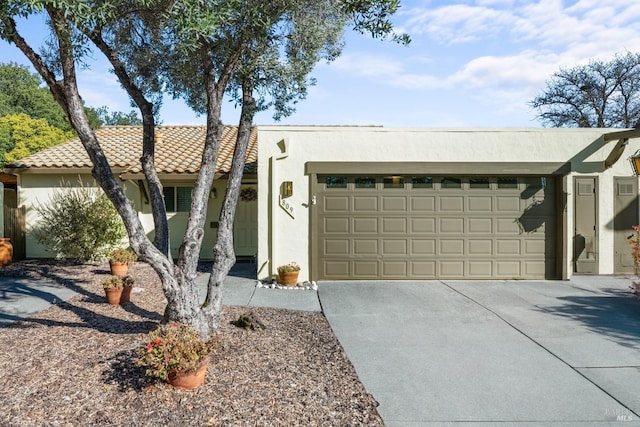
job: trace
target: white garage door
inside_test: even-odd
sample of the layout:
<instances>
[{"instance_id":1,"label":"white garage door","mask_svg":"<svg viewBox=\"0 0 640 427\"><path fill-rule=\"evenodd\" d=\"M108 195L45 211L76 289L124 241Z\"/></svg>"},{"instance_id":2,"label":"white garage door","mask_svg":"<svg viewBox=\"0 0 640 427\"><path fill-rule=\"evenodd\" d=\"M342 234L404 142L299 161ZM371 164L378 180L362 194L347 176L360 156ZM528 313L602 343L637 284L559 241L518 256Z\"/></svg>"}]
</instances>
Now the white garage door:
<instances>
[{"instance_id":1,"label":"white garage door","mask_svg":"<svg viewBox=\"0 0 640 427\"><path fill-rule=\"evenodd\" d=\"M554 180L543 177L386 176L318 175L315 190L317 197L317 213L314 220L315 268L318 279L399 279L472 278L477 279L500 278L555 278L555 201Z\"/></svg>"}]
</instances>

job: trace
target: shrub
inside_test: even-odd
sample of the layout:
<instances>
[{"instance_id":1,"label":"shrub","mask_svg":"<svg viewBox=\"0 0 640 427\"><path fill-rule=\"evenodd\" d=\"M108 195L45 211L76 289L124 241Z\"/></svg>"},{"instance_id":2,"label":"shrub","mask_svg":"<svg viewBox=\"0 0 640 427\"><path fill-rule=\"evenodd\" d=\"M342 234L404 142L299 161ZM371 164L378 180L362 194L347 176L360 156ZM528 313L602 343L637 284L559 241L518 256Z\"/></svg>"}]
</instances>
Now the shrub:
<instances>
[{"instance_id":1,"label":"shrub","mask_svg":"<svg viewBox=\"0 0 640 427\"><path fill-rule=\"evenodd\" d=\"M66 258L81 262L89 260L99 260L105 258L114 247L118 246L126 235L124 225L115 208L101 189L81 186L72 187L62 182L61 187L54 191L48 204L41 204L35 208L41 217L40 221L33 230L35 238L58 258Z\"/></svg>"}]
</instances>

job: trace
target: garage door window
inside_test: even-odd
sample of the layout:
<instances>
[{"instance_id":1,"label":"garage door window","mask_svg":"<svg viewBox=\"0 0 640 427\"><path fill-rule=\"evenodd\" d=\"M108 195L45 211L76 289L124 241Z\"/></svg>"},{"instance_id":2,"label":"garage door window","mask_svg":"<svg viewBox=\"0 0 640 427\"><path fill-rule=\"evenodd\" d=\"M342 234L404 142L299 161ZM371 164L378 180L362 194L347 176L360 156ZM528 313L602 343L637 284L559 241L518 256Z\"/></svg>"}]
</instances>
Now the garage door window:
<instances>
[{"instance_id":1,"label":"garage door window","mask_svg":"<svg viewBox=\"0 0 640 427\"><path fill-rule=\"evenodd\" d=\"M347 178L342 176L329 176L325 178L325 180L326 188L330 189L339 188L347 188Z\"/></svg>"},{"instance_id":2,"label":"garage door window","mask_svg":"<svg viewBox=\"0 0 640 427\"><path fill-rule=\"evenodd\" d=\"M405 188L404 187L404 178L400 176L393 176L389 177L385 177L384 180L384 188L401 189Z\"/></svg>"},{"instance_id":3,"label":"garage door window","mask_svg":"<svg viewBox=\"0 0 640 427\"><path fill-rule=\"evenodd\" d=\"M488 178L473 178L469 179L469 188L472 189L486 189L490 188L490 183Z\"/></svg>"},{"instance_id":4,"label":"garage door window","mask_svg":"<svg viewBox=\"0 0 640 427\"><path fill-rule=\"evenodd\" d=\"M375 189L376 187L376 179L371 177L356 177L355 180L355 187L358 188Z\"/></svg>"},{"instance_id":5,"label":"garage door window","mask_svg":"<svg viewBox=\"0 0 640 427\"><path fill-rule=\"evenodd\" d=\"M412 180L412 188L433 188L433 177L420 176L418 177L413 177Z\"/></svg>"},{"instance_id":6,"label":"garage door window","mask_svg":"<svg viewBox=\"0 0 640 427\"><path fill-rule=\"evenodd\" d=\"M517 189L518 187L518 183L516 178L499 178L498 181L498 189Z\"/></svg>"},{"instance_id":7,"label":"garage door window","mask_svg":"<svg viewBox=\"0 0 640 427\"><path fill-rule=\"evenodd\" d=\"M441 181L441 188L446 189L460 189L461 187L461 179L457 178L442 178Z\"/></svg>"}]
</instances>

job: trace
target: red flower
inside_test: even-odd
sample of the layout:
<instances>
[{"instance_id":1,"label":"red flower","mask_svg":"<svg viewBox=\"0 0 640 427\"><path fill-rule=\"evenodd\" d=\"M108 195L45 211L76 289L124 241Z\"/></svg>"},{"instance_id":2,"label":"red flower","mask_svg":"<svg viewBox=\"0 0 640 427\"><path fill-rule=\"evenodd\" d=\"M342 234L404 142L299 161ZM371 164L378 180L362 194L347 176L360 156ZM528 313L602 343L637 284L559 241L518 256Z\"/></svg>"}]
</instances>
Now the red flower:
<instances>
[{"instance_id":1,"label":"red flower","mask_svg":"<svg viewBox=\"0 0 640 427\"><path fill-rule=\"evenodd\" d=\"M159 345L162 341L160 338L156 338L155 343L156 344L158 344Z\"/></svg>"},{"instance_id":2,"label":"red flower","mask_svg":"<svg viewBox=\"0 0 640 427\"><path fill-rule=\"evenodd\" d=\"M153 343L148 343L146 346L146 348L150 350L153 349L154 346Z\"/></svg>"}]
</instances>

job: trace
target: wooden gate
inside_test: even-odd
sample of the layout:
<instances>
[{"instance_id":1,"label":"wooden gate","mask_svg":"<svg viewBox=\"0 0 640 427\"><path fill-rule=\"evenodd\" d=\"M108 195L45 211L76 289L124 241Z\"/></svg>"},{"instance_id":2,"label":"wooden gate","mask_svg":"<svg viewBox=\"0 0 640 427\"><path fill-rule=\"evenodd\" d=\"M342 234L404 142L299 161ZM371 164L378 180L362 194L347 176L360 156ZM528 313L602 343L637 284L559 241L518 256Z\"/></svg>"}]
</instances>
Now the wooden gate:
<instances>
[{"instance_id":1,"label":"wooden gate","mask_svg":"<svg viewBox=\"0 0 640 427\"><path fill-rule=\"evenodd\" d=\"M4 237L9 237L13 247L13 260L20 260L26 258L25 237L25 207L20 207L16 208L12 207L4 206Z\"/></svg>"}]
</instances>

